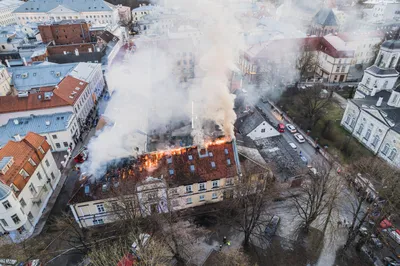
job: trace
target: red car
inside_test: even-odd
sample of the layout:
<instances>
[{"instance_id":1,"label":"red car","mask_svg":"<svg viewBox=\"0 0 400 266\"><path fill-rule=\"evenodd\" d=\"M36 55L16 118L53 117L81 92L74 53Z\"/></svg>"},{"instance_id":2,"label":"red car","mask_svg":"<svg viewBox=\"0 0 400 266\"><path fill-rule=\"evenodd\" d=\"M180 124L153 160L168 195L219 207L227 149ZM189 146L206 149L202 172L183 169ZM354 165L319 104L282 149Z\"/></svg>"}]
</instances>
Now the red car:
<instances>
[{"instance_id":1,"label":"red car","mask_svg":"<svg viewBox=\"0 0 400 266\"><path fill-rule=\"evenodd\" d=\"M277 127L278 131L278 132L283 133L285 130L285 125L281 123L277 125L279 126Z\"/></svg>"}]
</instances>

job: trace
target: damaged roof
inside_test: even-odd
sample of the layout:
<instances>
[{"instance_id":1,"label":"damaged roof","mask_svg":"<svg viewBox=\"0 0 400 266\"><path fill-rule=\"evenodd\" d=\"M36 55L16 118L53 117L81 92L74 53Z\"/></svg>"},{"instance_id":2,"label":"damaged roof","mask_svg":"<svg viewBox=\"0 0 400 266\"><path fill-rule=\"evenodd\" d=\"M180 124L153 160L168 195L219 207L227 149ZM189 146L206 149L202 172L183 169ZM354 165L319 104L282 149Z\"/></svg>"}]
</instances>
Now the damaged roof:
<instances>
[{"instance_id":1,"label":"damaged roof","mask_svg":"<svg viewBox=\"0 0 400 266\"><path fill-rule=\"evenodd\" d=\"M324 26L338 26L338 25L335 14L334 13L331 8L323 8L318 11L318 13L314 16L313 21L316 25L317 24Z\"/></svg>"}]
</instances>

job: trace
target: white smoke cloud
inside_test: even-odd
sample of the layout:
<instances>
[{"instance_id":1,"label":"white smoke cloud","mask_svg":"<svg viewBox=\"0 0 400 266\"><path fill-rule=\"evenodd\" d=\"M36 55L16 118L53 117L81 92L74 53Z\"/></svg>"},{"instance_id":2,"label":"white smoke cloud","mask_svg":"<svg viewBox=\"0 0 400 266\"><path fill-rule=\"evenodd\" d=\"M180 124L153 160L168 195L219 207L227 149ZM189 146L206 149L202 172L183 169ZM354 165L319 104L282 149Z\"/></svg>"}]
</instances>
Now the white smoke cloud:
<instances>
[{"instance_id":1,"label":"white smoke cloud","mask_svg":"<svg viewBox=\"0 0 400 266\"><path fill-rule=\"evenodd\" d=\"M193 102L196 119L195 124L195 129L192 133L195 143L201 144L205 137L203 130L206 124L212 121L221 127L227 136L233 137L233 127L236 117L234 110L234 96L229 91L229 84L232 71L236 69L239 50L243 44L241 28L234 15L234 11L227 5L230 1L209 0L205 1L188 1L172 0L165 4L167 8L175 8L183 18L179 23L196 25L202 34L192 39L195 67L195 79L189 81L186 89L180 82L176 68L176 55L182 52L186 47L165 42L164 37L155 38L139 37L136 41L137 51L125 58L124 62L110 69L106 76L109 89L113 93L104 115L115 124L107 127L97 136L92 139L88 145L89 153L89 160L82 166L84 171L99 177L108 161L118 158L135 155L144 151L148 138L143 132L147 134L154 130L166 130L174 123L183 121L190 122ZM174 26L178 28L179 24Z\"/></svg>"}]
</instances>

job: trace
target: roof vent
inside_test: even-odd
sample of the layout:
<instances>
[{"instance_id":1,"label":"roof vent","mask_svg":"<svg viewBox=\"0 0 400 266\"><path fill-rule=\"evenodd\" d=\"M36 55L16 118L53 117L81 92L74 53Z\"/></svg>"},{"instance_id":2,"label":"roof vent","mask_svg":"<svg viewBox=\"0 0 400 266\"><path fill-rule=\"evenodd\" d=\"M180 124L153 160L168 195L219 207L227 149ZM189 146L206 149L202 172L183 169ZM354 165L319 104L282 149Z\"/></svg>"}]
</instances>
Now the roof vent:
<instances>
[{"instance_id":1,"label":"roof vent","mask_svg":"<svg viewBox=\"0 0 400 266\"><path fill-rule=\"evenodd\" d=\"M23 78L27 78L28 77L28 73L24 73L20 76Z\"/></svg>"},{"instance_id":2,"label":"roof vent","mask_svg":"<svg viewBox=\"0 0 400 266\"><path fill-rule=\"evenodd\" d=\"M84 85L83 82L79 82L79 85Z\"/></svg>"},{"instance_id":3,"label":"roof vent","mask_svg":"<svg viewBox=\"0 0 400 266\"><path fill-rule=\"evenodd\" d=\"M74 96L72 95L69 96L70 99L74 99Z\"/></svg>"},{"instance_id":4,"label":"roof vent","mask_svg":"<svg viewBox=\"0 0 400 266\"><path fill-rule=\"evenodd\" d=\"M46 123L45 121L46 126L50 126L51 122L47 120Z\"/></svg>"},{"instance_id":5,"label":"roof vent","mask_svg":"<svg viewBox=\"0 0 400 266\"><path fill-rule=\"evenodd\" d=\"M52 92L45 92L44 95L44 100L50 100L53 94Z\"/></svg>"},{"instance_id":6,"label":"roof vent","mask_svg":"<svg viewBox=\"0 0 400 266\"><path fill-rule=\"evenodd\" d=\"M28 97L29 95L28 91L23 91L25 92L18 92L18 97L20 98L24 97Z\"/></svg>"},{"instance_id":7,"label":"roof vent","mask_svg":"<svg viewBox=\"0 0 400 266\"><path fill-rule=\"evenodd\" d=\"M61 72L56 72L55 76L56 74L56 77L60 77L61 76Z\"/></svg>"},{"instance_id":8,"label":"roof vent","mask_svg":"<svg viewBox=\"0 0 400 266\"><path fill-rule=\"evenodd\" d=\"M18 119L14 119L13 121L15 125L18 125L19 123Z\"/></svg>"}]
</instances>

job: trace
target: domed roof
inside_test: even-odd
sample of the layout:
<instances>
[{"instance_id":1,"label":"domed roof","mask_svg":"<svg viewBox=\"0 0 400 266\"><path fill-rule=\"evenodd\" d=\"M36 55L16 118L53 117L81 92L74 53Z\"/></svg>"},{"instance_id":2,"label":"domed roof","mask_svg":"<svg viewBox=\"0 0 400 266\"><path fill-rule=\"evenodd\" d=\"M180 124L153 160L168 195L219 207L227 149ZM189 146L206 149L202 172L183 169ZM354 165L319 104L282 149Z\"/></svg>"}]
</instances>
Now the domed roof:
<instances>
[{"instance_id":1,"label":"domed roof","mask_svg":"<svg viewBox=\"0 0 400 266\"><path fill-rule=\"evenodd\" d=\"M2 200L6 198L11 192L11 188L1 182L0 183L0 200Z\"/></svg>"},{"instance_id":2,"label":"domed roof","mask_svg":"<svg viewBox=\"0 0 400 266\"><path fill-rule=\"evenodd\" d=\"M393 49L400 49L400 40L387 40L389 41L385 41L381 46L386 48Z\"/></svg>"}]
</instances>

